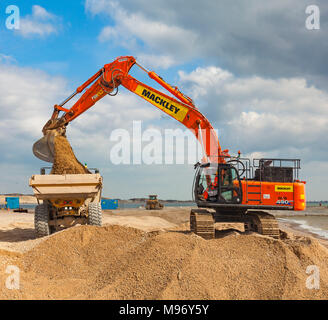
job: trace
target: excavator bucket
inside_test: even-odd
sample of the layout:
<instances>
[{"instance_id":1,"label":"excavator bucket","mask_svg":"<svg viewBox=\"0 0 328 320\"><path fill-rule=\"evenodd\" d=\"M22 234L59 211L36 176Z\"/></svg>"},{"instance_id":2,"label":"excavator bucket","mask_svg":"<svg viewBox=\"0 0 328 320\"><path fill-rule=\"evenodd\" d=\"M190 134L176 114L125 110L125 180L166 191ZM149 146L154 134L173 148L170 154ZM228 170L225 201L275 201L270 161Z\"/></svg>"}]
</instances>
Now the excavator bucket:
<instances>
[{"instance_id":1,"label":"excavator bucket","mask_svg":"<svg viewBox=\"0 0 328 320\"><path fill-rule=\"evenodd\" d=\"M36 157L44 161L53 163L54 161L54 138L56 134L54 130L52 131L48 131L46 135L35 143L33 146L33 152Z\"/></svg>"}]
</instances>

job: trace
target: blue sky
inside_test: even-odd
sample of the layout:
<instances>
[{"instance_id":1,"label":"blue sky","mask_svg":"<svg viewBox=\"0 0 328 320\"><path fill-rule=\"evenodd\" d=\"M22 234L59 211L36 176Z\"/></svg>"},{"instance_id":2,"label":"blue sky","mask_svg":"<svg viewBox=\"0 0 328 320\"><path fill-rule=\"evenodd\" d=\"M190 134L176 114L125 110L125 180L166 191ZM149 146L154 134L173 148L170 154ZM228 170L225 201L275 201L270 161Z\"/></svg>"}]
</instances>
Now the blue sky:
<instances>
[{"instance_id":1,"label":"blue sky","mask_svg":"<svg viewBox=\"0 0 328 320\"><path fill-rule=\"evenodd\" d=\"M25 37L21 37L13 36L13 31L3 27L1 31L0 43L3 53L9 55L15 59L18 65L30 67L43 70L49 74L64 76L68 79L73 88L83 82L105 64L111 62L118 56L131 55L135 55L135 51L122 46L118 43L112 44L109 42L102 43L98 38L103 27L116 24L111 17L105 14L95 15L85 8L85 1L74 0L72 1L60 1L56 2L47 0L35 2L31 1L21 0L14 3L19 7L21 16L32 15L32 5L37 5L45 8L48 12L57 16L57 19L52 23L57 31L41 37L32 33ZM200 59L195 59L195 61L188 61L184 66L188 70L192 70L194 66L200 65ZM13 4L13 1L2 1L3 21L4 26L7 15L4 12L6 7ZM172 81L176 78L176 74L174 70L166 70L165 77Z\"/></svg>"},{"instance_id":2,"label":"blue sky","mask_svg":"<svg viewBox=\"0 0 328 320\"><path fill-rule=\"evenodd\" d=\"M119 55L128 53L119 48L112 48L111 52L97 41L98 34L103 26L108 22L101 18L96 18L86 12L83 1L40 1L36 3L58 17L58 20L54 23L58 33L49 34L49 36L41 37L32 34L27 37L21 37L13 36L13 31L2 27L0 43L4 53L10 55L22 66L27 66L43 70L50 74L65 76L74 85L84 81L99 68L108 61L110 61ZM35 3L32 1L16 1L15 4L20 7L20 12L23 17L32 13L32 7ZM13 1L2 1L2 12L7 5L13 4ZM3 14L3 20L5 20L5 14Z\"/></svg>"},{"instance_id":3,"label":"blue sky","mask_svg":"<svg viewBox=\"0 0 328 320\"><path fill-rule=\"evenodd\" d=\"M60 102L104 65L123 55L134 55L140 63L154 70L170 83L178 85L181 90L193 98L199 108L219 131L221 145L235 153L240 149L244 155L255 157L281 157L302 158L302 177L307 180L308 198L313 200L328 199L324 186L328 181L327 169L328 115L327 107L328 89L328 69L326 62L328 51L328 5L323 1L292 0L263 3L253 0L215 1L131 0L12 1L2 0L0 6L0 137L0 168L3 174L0 184L0 193L21 192L29 193L28 178L44 164L33 156L31 149L34 141L41 136L41 128L51 114L53 105ZM130 198L156 193L162 198L190 199L193 174L193 165L114 165L108 157L113 144L109 138L113 130L123 128L131 131L133 120L141 120L144 129L184 128L179 124L162 116L160 111L121 88L118 96L105 98L69 126L68 136L79 159L93 167L99 167L105 179L104 194L109 197ZM21 28L15 31L6 29L6 6L15 4L20 8ZM320 8L320 30L307 30L305 8L314 3ZM150 85L157 86L135 67L130 73Z\"/></svg>"}]
</instances>

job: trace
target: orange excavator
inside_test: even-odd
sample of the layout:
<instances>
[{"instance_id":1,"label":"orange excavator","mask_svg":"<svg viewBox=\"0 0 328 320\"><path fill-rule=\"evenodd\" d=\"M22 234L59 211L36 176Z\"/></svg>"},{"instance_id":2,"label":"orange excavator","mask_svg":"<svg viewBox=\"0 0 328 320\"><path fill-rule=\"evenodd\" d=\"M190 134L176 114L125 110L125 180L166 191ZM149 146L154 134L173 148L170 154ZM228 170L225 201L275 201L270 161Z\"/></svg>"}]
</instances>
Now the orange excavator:
<instances>
[{"instance_id":1,"label":"orange excavator","mask_svg":"<svg viewBox=\"0 0 328 320\"><path fill-rule=\"evenodd\" d=\"M149 71L138 63L131 55L118 58L105 66L78 88L73 94L58 105L55 105L51 119L46 123L42 130L44 137L35 143L33 147L33 154L42 160L49 162L54 162L54 136L65 134L67 125L72 121L107 95L116 96L120 84L178 121L192 131L202 146L204 156L201 162L195 165L196 172L193 185L193 197L199 209L191 209L190 224L191 231L207 239L215 238L215 230L214 226L215 222L243 223L246 231L252 231L279 239L279 232L278 224L273 215L269 214L267 210L292 210L299 211L304 210L306 205L305 194L305 182L299 180L300 159L252 159L242 158L239 151L237 156L230 156L228 150L222 150L216 133L208 119L198 110L192 99L184 94L176 87L169 84L153 71ZM139 67L172 95L168 95L137 80L129 74L130 70L134 65ZM83 94L72 107L68 109L63 106L78 94Z\"/></svg>"}]
</instances>

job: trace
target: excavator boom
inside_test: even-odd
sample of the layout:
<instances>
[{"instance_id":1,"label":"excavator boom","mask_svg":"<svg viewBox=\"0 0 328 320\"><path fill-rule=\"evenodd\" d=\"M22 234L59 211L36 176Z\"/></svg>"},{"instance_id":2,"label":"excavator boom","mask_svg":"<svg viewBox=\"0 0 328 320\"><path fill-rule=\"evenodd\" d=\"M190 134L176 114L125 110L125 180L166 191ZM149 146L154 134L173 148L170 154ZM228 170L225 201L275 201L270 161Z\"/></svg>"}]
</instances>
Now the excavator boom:
<instances>
[{"instance_id":1,"label":"excavator boom","mask_svg":"<svg viewBox=\"0 0 328 320\"><path fill-rule=\"evenodd\" d=\"M121 85L161 110L181 123L192 131L203 147L204 157L206 161L213 162L225 162L224 157L228 155L228 150L222 151L219 142L216 132L208 120L195 106L191 98L182 93L178 88L170 85L153 71L149 71L145 68L136 62L135 58L131 56L127 56L118 58L111 63L107 64L83 84L69 97L60 104L54 106L54 111L51 118L42 129L44 136L32 146L34 155L42 160L49 162L53 162L54 158L54 137L59 134L65 134L65 128L69 123L91 107L106 95L116 95L119 86ZM130 75L129 71L135 64L147 73L150 78L154 80L173 95L174 97L153 88L139 81ZM75 95L83 93L76 103L69 109L64 108L64 105L72 99ZM60 112L64 112L62 116L58 117Z\"/></svg>"}]
</instances>

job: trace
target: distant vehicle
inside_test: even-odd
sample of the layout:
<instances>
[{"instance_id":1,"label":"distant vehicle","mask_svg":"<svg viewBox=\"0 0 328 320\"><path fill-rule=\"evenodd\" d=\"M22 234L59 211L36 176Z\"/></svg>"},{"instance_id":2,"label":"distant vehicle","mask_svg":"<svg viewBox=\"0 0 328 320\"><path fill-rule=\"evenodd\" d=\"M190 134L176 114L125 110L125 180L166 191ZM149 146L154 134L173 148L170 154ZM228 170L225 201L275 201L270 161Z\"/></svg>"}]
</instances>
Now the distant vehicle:
<instances>
[{"instance_id":1,"label":"distant vehicle","mask_svg":"<svg viewBox=\"0 0 328 320\"><path fill-rule=\"evenodd\" d=\"M157 195L149 195L149 199L146 202L146 207L145 205L146 210L162 210L164 206L163 206L162 202L161 204L157 198Z\"/></svg>"}]
</instances>

